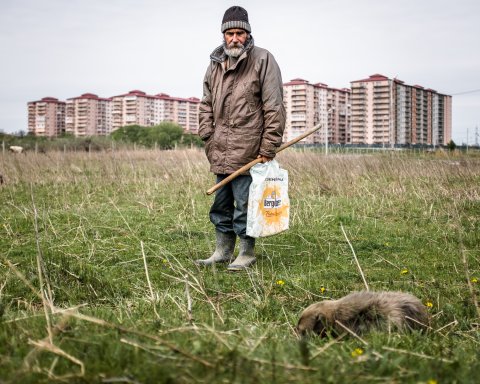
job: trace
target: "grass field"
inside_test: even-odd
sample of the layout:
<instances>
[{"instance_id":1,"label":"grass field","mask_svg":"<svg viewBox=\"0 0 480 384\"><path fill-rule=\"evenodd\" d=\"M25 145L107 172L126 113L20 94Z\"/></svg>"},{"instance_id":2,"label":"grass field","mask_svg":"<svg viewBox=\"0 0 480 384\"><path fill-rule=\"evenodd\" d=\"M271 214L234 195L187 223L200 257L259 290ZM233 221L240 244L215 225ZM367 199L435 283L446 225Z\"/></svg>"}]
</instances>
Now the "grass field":
<instances>
[{"instance_id":1,"label":"grass field","mask_svg":"<svg viewBox=\"0 0 480 384\"><path fill-rule=\"evenodd\" d=\"M193 260L210 256L214 246L214 231L207 217L212 198L203 194L214 182L202 151L179 151L138 151L82 154L56 153L0 156L0 172L5 180L0 189L0 383L69 382L128 383L283 383L290 382L371 383L472 383L480 381L480 310L478 302L480 271L480 158L469 155L445 155L411 156L403 154L325 155L289 150L277 157L281 165L289 171L291 207L290 231L257 241L258 262L250 273L227 273L224 266L202 270L193 264ZM429 307L431 322L428 333L370 333L360 338L350 335L299 342L293 330L300 312L310 303L327 298L336 298L365 287L354 258L356 254L370 290L401 290L415 294Z\"/></svg>"}]
</instances>

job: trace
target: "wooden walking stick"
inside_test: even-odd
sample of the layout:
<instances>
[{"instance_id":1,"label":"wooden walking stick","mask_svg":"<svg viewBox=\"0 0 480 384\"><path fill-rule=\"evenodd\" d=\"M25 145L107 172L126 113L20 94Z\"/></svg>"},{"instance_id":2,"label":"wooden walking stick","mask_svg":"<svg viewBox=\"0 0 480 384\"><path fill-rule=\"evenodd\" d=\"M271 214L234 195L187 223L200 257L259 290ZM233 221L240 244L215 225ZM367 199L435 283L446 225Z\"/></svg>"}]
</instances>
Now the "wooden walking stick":
<instances>
[{"instance_id":1,"label":"wooden walking stick","mask_svg":"<svg viewBox=\"0 0 480 384\"><path fill-rule=\"evenodd\" d=\"M222 187L227 184L241 174L247 171L254 165L258 163L262 162L262 158L257 158L242 167L215 185L206 192L207 195L210 195ZM322 124L320 123L310 130L286 143L282 145L276 149L276 153L278 153L292 145L300 141L306 137L310 135L322 127Z\"/></svg>"}]
</instances>

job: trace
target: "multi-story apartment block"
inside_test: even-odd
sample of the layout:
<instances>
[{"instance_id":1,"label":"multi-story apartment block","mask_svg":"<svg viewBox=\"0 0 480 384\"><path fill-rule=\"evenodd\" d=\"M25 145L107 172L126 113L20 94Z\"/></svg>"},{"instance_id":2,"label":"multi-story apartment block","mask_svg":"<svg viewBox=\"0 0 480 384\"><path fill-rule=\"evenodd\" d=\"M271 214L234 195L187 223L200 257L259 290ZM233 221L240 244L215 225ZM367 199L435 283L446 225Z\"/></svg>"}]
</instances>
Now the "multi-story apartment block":
<instances>
[{"instance_id":1,"label":"multi-story apartment block","mask_svg":"<svg viewBox=\"0 0 480 384\"><path fill-rule=\"evenodd\" d=\"M28 103L28 133L38 136L57 136L65 132L65 102L59 101L58 99L51 97L45 97L38 101L33 101Z\"/></svg>"},{"instance_id":2,"label":"multi-story apartment block","mask_svg":"<svg viewBox=\"0 0 480 384\"><path fill-rule=\"evenodd\" d=\"M451 140L451 96L440 94L431 89L425 89L419 85L410 86L397 79L391 79L379 74L375 74L366 79L351 82L352 90L352 107L351 144L373 144L390 145L399 144L403 145L412 144L445 145Z\"/></svg>"},{"instance_id":3,"label":"multi-story apartment block","mask_svg":"<svg viewBox=\"0 0 480 384\"><path fill-rule=\"evenodd\" d=\"M351 144L388 144L392 141L391 114L391 91L390 80L386 77L382 75L372 75L367 79L351 82L352 96Z\"/></svg>"},{"instance_id":4,"label":"multi-story apartment block","mask_svg":"<svg viewBox=\"0 0 480 384\"><path fill-rule=\"evenodd\" d=\"M394 107L392 116L394 129L394 142L398 144L416 144L439 145L446 145L451 139L451 133L452 125L451 118L452 100L451 96L440 94L433 90L417 85L410 86L405 84L400 80L394 79L392 87L393 91Z\"/></svg>"},{"instance_id":5,"label":"multi-story apartment block","mask_svg":"<svg viewBox=\"0 0 480 384\"><path fill-rule=\"evenodd\" d=\"M71 133L77 136L107 135L111 133L112 129L112 119L111 117L112 99L100 98L96 94L87 93L77 97L68 99L66 103L66 114L65 127L67 133Z\"/></svg>"},{"instance_id":6,"label":"multi-story apartment block","mask_svg":"<svg viewBox=\"0 0 480 384\"><path fill-rule=\"evenodd\" d=\"M350 109L350 89L339 89L331 88L322 83L311 84L307 81L302 79L294 79L283 85L284 97L284 103L286 111L286 128L284 134L284 141L289 141L297 137L321 122L322 128L304 140L305 144L325 143L328 138L328 143L346 143L349 137Z\"/></svg>"},{"instance_id":7,"label":"multi-story apartment block","mask_svg":"<svg viewBox=\"0 0 480 384\"><path fill-rule=\"evenodd\" d=\"M286 125L284 133L284 141L288 142L314 127L318 120L318 112L316 113L315 103L319 101L315 97L315 89L314 85L305 80L296 78L283 85L284 99L284 104L286 112ZM320 132L318 131L305 139L303 143L315 143L320 142Z\"/></svg>"},{"instance_id":8,"label":"multi-story apartment block","mask_svg":"<svg viewBox=\"0 0 480 384\"><path fill-rule=\"evenodd\" d=\"M112 131L114 131L120 127L130 125L153 126L159 113L155 104L156 97L148 95L145 92L137 90L133 90L126 94L112 97Z\"/></svg>"},{"instance_id":9,"label":"multi-story apartment block","mask_svg":"<svg viewBox=\"0 0 480 384\"><path fill-rule=\"evenodd\" d=\"M327 102L326 107L327 113L328 143L339 144L345 144L350 142L350 121L351 111L350 96L351 92L350 89L345 88L339 89L327 87Z\"/></svg>"},{"instance_id":10,"label":"multi-story apartment block","mask_svg":"<svg viewBox=\"0 0 480 384\"><path fill-rule=\"evenodd\" d=\"M187 99L171 97L165 94L149 95L137 89L126 94L112 97L112 129L113 131L123 126L137 124L143 126L152 126L158 124L163 121L171 121L177 123L187 131L195 133L198 132L198 111L200 100L192 97Z\"/></svg>"},{"instance_id":11,"label":"multi-story apartment block","mask_svg":"<svg viewBox=\"0 0 480 384\"><path fill-rule=\"evenodd\" d=\"M185 131L192 133L198 133L198 119L200 99L193 97L185 99L186 98L180 98L172 97L166 94L161 93L156 95L157 99L157 103L162 114L160 121L171 121L175 122L184 128Z\"/></svg>"},{"instance_id":12,"label":"multi-story apartment block","mask_svg":"<svg viewBox=\"0 0 480 384\"><path fill-rule=\"evenodd\" d=\"M200 99L193 97L186 99L188 100L187 115L187 125L185 129L190 132L194 134L198 134L199 124L198 126L199 117L199 113Z\"/></svg>"}]
</instances>

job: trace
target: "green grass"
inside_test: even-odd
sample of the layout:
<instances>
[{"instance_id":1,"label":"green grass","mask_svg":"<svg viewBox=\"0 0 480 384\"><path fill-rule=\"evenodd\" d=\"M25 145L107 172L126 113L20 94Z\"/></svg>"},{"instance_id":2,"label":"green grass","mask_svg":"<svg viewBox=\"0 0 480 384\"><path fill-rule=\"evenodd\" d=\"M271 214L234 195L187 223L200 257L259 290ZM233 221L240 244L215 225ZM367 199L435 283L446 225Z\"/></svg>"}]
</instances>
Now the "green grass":
<instances>
[{"instance_id":1,"label":"green grass","mask_svg":"<svg viewBox=\"0 0 480 384\"><path fill-rule=\"evenodd\" d=\"M211 383L358 382L461 383L478 382L480 309L476 305L480 276L480 159L463 155L408 156L403 154L329 155L307 152L287 151L278 156L279 163L289 171L291 207L290 231L257 241L258 262L250 273L227 273L224 266L206 269L194 266L193 259L209 257L214 248L213 229L207 218L212 198L203 193L214 183L202 151L166 151L147 151L80 154L59 153L0 156L0 172L6 181L0 188L0 382L70 382ZM431 303L431 331L421 334L373 333L362 336L365 342L350 335L337 340L312 338L302 344L292 332L301 310L314 301L337 297L365 288L341 226L352 245L371 290L400 290L413 293L425 303ZM49 337L43 302L39 296L40 277L44 278L44 291L51 292L55 313L50 313L53 345L37 343ZM152 297L144 265L144 255L148 268ZM37 260L43 261L42 275L38 273Z\"/></svg>"}]
</instances>

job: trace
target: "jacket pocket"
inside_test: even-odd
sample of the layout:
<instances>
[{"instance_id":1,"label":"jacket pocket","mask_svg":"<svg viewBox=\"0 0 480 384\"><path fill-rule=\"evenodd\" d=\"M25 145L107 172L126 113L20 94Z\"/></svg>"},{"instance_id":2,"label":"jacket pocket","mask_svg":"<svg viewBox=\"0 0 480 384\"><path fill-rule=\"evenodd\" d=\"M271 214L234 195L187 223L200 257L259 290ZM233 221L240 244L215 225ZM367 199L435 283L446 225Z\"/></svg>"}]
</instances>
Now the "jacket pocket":
<instances>
[{"instance_id":1,"label":"jacket pocket","mask_svg":"<svg viewBox=\"0 0 480 384\"><path fill-rule=\"evenodd\" d=\"M205 151L207 158L211 164L214 159L215 148L214 145L214 133L215 133L214 131L206 141L205 144Z\"/></svg>"},{"instance_id":2,"label":"jacket pocket","mask_svg":"<svg viewBox=\"0 0 480 384\"><path fill-rule=\"evenodd\" d=\"M260 100L255 95L255 90L254 92L255 87L253 83L244 80L243 85L243 96L247 104L249 113L253 113L256 112L261 106Z\"/></svg>"}]
</instances>

